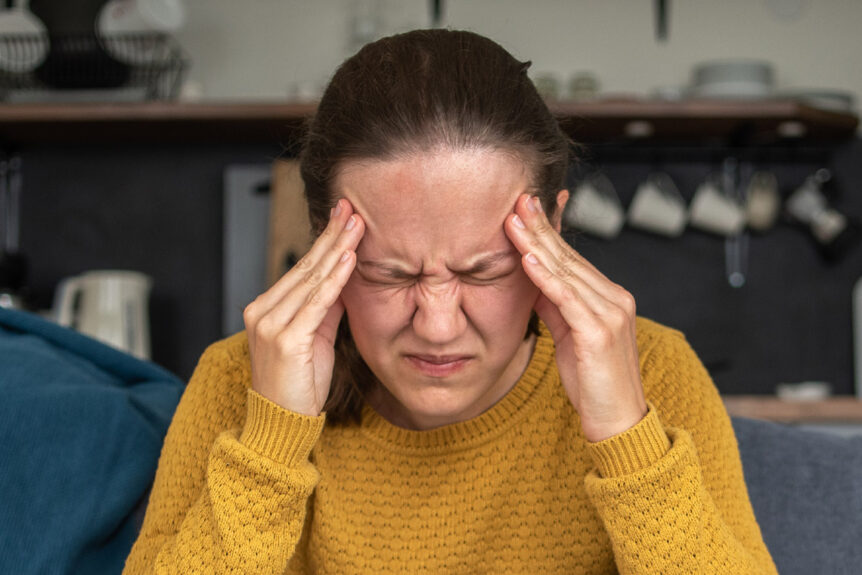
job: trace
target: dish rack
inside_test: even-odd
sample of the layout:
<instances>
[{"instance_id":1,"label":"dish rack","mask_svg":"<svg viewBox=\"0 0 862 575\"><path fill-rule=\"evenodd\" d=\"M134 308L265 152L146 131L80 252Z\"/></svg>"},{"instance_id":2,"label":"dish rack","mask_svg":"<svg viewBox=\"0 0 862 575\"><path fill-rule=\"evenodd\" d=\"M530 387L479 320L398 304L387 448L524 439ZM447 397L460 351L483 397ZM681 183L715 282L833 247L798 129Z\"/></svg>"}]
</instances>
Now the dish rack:
<instances>
[{"instance_id":1,"label":"dish rack","mask_svg":"<svg viewBox=\"0 0 862 575\"><path fill-rule=\"evenodd\" d=\"M187 57L171 36L159 33L137 33L108 36L93 34L61 35L35 34L0 34L0 100L21 100L20 95L28 93L56 93L124 91L136 94L135 99L150 100L168 100L176 98L188 66Z\"/></svg>"}]
</instances>

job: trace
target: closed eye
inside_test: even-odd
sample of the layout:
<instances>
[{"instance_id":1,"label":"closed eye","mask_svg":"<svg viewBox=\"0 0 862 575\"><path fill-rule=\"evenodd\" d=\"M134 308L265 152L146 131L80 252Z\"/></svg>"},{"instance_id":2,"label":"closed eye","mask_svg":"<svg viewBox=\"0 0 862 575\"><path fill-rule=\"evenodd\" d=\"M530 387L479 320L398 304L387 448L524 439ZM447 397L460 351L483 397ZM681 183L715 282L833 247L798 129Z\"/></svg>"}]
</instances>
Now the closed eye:
<instances>
[{"instance_id":1,"label":"closed eye","mask_svg":"<svg viewBox=\"0 0 862 575\"><path fill-rule=\"evenodd\" d=\"M357 268L356 271L361 278L366 282L371 284L385 286L396 286L401 287L411 285L418 279L417 276L401 273L397 270L382 271L376 270L369 273Z\"/></svg>"},{"instance_id":2,"label":"closed eye","mask_svg":"<svg viewBox=\"0 0 862 575\"><path fill-rule=\"evenodd\" d=\"M465 283L472 285L491 285L500 281L514 272L515 268L502 272L502 273L498 271L475 274L461 274L460 279Z\"/></svg>"},{"instance_id":3,"label":"closed eye","mask_svg":"<svg viewBox=\"0 0 862 575\"><path fill-rule=\"evenodd\" d=\"M514 263L511 252L499 252L477 262L468 269L461 271L451 270L461 282L471 285L493 285L514 272L519 266L516 260ZM422 278L422 274L415 274L396 266L391 266L377 262L360 260L356 268L356 272L366 283L383 286L394 286L401 287L413 285Z\"/></svg>"}]
</instances>

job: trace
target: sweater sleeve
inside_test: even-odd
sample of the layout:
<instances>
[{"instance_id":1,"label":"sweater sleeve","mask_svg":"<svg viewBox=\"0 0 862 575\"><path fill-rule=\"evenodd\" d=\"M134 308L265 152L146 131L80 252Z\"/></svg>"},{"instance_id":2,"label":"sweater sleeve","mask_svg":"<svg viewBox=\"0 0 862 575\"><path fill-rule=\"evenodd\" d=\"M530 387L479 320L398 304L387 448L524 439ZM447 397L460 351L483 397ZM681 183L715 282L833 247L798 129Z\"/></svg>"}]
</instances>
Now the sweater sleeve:
<instances>
[{"instance_id":1,"label":"sweater sleeve","mask_svg":"<svg viewBox=\"0 0 862 575\"><path fill-rule=\"evenodd\" d=\"M710 377L680 332L667 332L641 359L641 372L650 407L644 419L630 430L601 442L588 445L596 468L586 477L586 488L611 539L618 569L621 574L678 573L776 574L776 568L764 543L747 494L736 439L727 413Z\"/></svg>"},{"instance_id":2,"label":"sweater sleeve","mask_svg":"<svg viewBox=\"0 0 862 575\"><path fill-rule=\"evenodd\" d=\"M161 573L283 573L302 533L308 500L319 478L308 457L323 428L324 417L307 417L284 410L247 387L247 366L235 359L221 341L205 351L184 393L167 434L141 532L127 560L124 574Z\"/></svg>"}]
</instances>

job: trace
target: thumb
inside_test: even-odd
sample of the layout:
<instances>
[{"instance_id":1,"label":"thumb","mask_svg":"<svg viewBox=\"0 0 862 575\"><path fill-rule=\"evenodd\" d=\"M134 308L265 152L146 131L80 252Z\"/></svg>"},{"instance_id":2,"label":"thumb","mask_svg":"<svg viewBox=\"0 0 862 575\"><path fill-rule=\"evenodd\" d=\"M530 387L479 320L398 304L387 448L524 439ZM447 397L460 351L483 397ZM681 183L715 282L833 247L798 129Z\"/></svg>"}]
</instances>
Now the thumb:
<instances>
[{"instance_id":1,"label":"thumb","mask_svg":"<svg viewBox=\"0 0 862 575\"><path fill-rule=\"evenodd\" d=\"M334 345L338 327L345 310L344 305L340 297L339 297L334 304L330 307L325 316L318 329L318 335L326 340L331 344Z\"/></svg>"},{"instance_id":2,"label":"thumb","mask_svg":"<svg viewBox=\"0 0 862 575\"><path fill-rule=\"evenodd\" d=\"M540 293L533 307L550 332L552 337L555 342L559 342L569 333L569 327L565 321L558 307L543 294Z\"/></svg>"}]
</instances>

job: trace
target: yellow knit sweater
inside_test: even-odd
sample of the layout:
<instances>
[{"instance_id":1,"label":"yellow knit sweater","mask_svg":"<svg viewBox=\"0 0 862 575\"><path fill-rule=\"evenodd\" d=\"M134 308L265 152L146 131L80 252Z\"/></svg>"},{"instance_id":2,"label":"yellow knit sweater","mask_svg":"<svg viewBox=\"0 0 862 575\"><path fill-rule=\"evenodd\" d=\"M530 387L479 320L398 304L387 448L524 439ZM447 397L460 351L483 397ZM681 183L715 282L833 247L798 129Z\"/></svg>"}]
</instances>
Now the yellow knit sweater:
<instances>
[{"instance_id":1,"label":"yellow knit sweater","mask_svg":"<svg viewBox=\"0 0 862 575\"><path fill-rule=\"evenodd\" d=\"M544 327L528 368L516 385L496 406L472 420L428 431L410 431L393 426L367 406L360 426L324 426L325 417L308 417L288 412L251 390L247 339L242 333L212 345L201 358L168 431L142 531L128 559L124 573L239 573L458 573L725 574L776 573L749 503L733 429L714 385L681 333L638 317L640 368L651 411L636 427L596 444L584 440L578 416L565 395L556 369L553 342Z\"/></svg>"}]
</instances>

